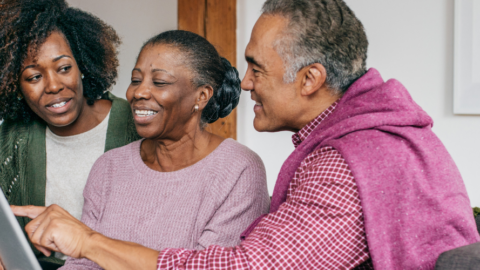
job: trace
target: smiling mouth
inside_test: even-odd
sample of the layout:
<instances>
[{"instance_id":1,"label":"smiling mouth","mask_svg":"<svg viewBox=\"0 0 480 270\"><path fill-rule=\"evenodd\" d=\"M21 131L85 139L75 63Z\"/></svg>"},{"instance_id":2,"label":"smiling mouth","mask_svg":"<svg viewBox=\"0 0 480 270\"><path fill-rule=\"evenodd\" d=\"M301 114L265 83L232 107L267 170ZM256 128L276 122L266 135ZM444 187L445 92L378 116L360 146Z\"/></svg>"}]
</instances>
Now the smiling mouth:
<instances>
[{"instance_id":1,"label":"smiling mouth","mask_svg":"<svg viewBox=\"0 0 480 270\"><path fill-rule=\"evenodd\" d=\"M55 108L59 108L64 107L67 103L67 101L63 101L63 102L56 103L49 106L50 107Z\"/></svg>"},{"instance_id":2,"label":"smiling mouth","mask_svg":"<svg viewBox=\"0 0 480 270\"><path fill-rule=\"evenodd\" d=\"M151 110L134 110L135 115L141 117L145 117L155 115L159 112Z\"/></svg>"},{"instance_id":3,"label":"smiling mouth","mask_svg":"<svg viewBox=\"0 0 480 270\"><path fill-rule=\"evenodd\" d=\"M258 106L262 106L262 103L258 102L256 102L255 105Z\"/></svg>"}]
</instances>

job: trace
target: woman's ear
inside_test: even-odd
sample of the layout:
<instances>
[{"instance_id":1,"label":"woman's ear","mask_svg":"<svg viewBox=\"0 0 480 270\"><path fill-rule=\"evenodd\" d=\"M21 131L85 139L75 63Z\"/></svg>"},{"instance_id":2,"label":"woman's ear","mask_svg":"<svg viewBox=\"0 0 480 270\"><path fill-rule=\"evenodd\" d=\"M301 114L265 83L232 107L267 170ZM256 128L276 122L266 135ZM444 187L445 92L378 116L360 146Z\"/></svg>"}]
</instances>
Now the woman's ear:
<instances>
[{"instance_id":1,"label":"woman's ear","mask_svg":"<svg viewBox=\"0 0 480 270\"><path fill-rule=\"evenodd\" d=\"M315 93L325 86L327 76L325 67L318 63L314 63L302 69L303 77L301 88L301 96L309 96Z\"/></svg>"},{"instance_id":2,"label":"woman's ear","mask_svg":"<svg viewBox=\"0 0 480 270\"><path fill-rule=\"evenodd\" d=\"M212 97L214 92L213 88L209 85L204 85L199 88L199 94L195 103L199 105L199 109L202 110L205 108L209 101Z\"/></svg>"}]
</instances>

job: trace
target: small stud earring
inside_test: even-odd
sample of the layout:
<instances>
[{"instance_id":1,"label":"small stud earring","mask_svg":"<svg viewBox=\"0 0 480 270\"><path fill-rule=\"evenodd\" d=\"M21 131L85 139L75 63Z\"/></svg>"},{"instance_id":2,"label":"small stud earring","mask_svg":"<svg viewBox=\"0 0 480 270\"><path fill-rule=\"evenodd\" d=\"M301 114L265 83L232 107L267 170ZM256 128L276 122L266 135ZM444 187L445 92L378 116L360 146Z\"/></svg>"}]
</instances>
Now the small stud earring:
<instances>
[{"instance_id":1,"label":"small stud earring","mask_svg":"<svg viewBox=\"0 0 480 270\"><path fill-rule=\"evenodd\" d=\"M197 112L199 109L199 105L197 104L196 103L193 109L193 112Z\"/></svg>"},{"instance_id":2,"label":"small stud earring","mask_svg":"<svg viewBox=\"0 0 480 270\"><path fill-rule=\"evenodd\" d=\"M84 74L82 74L81 77L82 81L84 78Z\"/></svg>"},{"instance_id":3,"label":"small stud earring","mask_svg":"<svg viewBox=\"0 0 480 270\"><path fill-rule=\"evenodd\" d=\"M17 98L19 101L23 99L23 96L19 93L18 92Z\"/></svg>"}]
</instances>

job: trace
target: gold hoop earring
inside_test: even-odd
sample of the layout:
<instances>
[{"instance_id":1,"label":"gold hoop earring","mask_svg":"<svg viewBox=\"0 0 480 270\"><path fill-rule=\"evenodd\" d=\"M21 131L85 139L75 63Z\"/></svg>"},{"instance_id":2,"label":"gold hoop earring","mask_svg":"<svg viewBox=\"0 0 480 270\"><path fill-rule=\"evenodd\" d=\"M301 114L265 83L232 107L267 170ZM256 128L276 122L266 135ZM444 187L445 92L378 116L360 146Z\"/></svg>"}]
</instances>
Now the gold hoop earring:
<instances>
[{"instance_id":1,"label":"gold hoop earring","mask_svg":"<svg viewBox=\"0 0 480 270\"><path fill-rule=\"evenodd\" d=\"M193 106L193 110L194 114L196 111L197 113L199 109L199 105L197 104L195 104L194 108Z\"/></svg>"}]
</instances>

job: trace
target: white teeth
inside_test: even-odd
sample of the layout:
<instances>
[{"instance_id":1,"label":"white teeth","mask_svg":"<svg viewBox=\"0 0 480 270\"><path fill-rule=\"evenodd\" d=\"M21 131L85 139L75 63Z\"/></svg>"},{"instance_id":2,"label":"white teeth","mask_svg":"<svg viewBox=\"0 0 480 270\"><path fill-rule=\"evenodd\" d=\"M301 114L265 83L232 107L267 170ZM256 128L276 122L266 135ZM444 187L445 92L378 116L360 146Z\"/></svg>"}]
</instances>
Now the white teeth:
<instances>
[{"instance_id":1,"label":"white teeth","mask_svg":"<svg viewBox=\"0 0 480 270\"><path fill-rule=\"evenodd\" d=\"M149 116L157 114L157 112L150 110L135 110L135 114L138 116L143 117Z\"/></svg>"},{"instance_id":2,"label":"white teeth","mask_svg":"<svg viewBox=\"0 0 480 270\"><path fill-rule=\"evenodd\" d=\"M256 102L256 105L261 106L263 105L259 102Z\"/></svg>"},{"instance_id":3,"label":"white teeth","mask_svg":"<svg viewBox=\"0 0 480 270\"><path fill-rule=\"evenodd\" d=\"M55 108L59 108L65 106L67 102L65 101L63 102L57 103L52 105L51 107Z\"/></svg>"}]
</instances>

